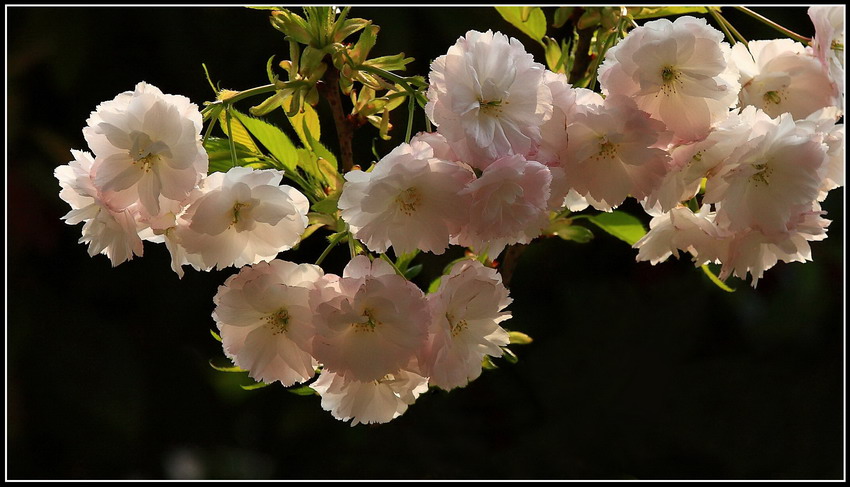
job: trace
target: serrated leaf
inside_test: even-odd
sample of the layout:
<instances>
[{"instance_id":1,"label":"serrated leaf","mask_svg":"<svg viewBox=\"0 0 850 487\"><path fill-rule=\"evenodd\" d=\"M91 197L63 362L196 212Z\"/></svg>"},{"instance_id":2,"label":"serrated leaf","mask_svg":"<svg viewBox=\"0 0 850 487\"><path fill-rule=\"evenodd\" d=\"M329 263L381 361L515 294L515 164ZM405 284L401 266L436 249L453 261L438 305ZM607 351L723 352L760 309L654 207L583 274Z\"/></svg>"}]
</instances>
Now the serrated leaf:
<instances>
[{"instance_id":1,"label":"serrated leaf","mask_svg":"<svg viewBox=\"0 0 850 487\"><path fill-rule=\"evenodd\" d=\"M710 269L707 264L701 266L703 271L713 283L723 290L730 293L735 291L735 289L730 287L717 277Z\"/></svg>"},{"instance_id":2,"label":"serrated leaf","mask_svg":"<svg viewBox=\"0 0 850 487\"><path fill-rule=\"evenodd\" d=\"M524 7L497 6L496 9L503 18L524 33L542 45L542 38L545 37L547 24L545 15L540 7L534 7L526 11L527 15L525 20L523 20L524 14Z\"/></svg>"},{"instance_id":3,"label":"serrated leaf","mask_svg":"<svg viewBox=\"0 0 850 487\"><path fill-rule=\"evenodd\" d=\"M531 337L524 333L516 331L508 331L509 339L510 344L526 345L531 343L534 341Z\"/></svg>"},{"instance_id":4,"label":"serrated leaf","mask_svg":"<svg viewBox=\"0 0 850 487\"><path fill-rule=\"evenodd\" d=\"M239 385L242 389L247 391L254 390L266 387L272 384L269 383L259 382L258 383L247 385Z\"/></svg>"},{"instance_id":5,"label":"serrated leaf","mask_svg":"<svg viewBox=\"0 0 850 487\"><path fill-rule=\"evenodd\" d=\"M286 388L288 392L301 396L305 396L318 395L318 393L312 388L308 386L302 386L298 387L294 387Z\"/></svg>"},{"instance_id":6,"label":"serrated leaf","mask_svg":"<svg viewBox=\"0 0 850 487\"><path fill-rule=\"evenodd\" d=\"M603 213L589 217L588 220L590 221L606 232L622 240L630 245L633 245L646 234L646 230L640 220L633 216L623 212L615 210L609 213Z\"/></svg>"},{"instance_id":7,"label":"serrated leaf","mask_svg":"<svg viewBox=\"0 0 850 487\"><path fill-rule=\"evenodd\" d=\"M223 110L219 115L219 125L224 133L236 143L242 145L250 151L256 154L260 154L260 150L256 145L246 129L239 120L235 118L236 113L235 109L230 108L231 113L230 122L230 127L233 133L231 134L228 129L227 116L226 111Z\"/></svg>"},{"instance_id":8,"label":"serrated leaf","mask_svg":"<svg viewBox=\"0 0 850 487\"><path fill-rule=\"evenodd\" d=\"M286 169L295 173L298 157L295 147L287 135L279 128L261 119L252 117L237 111L233 109L233 114L243 125L279 162L283 164Z\"/></svg>"},{"instance_id":9,"label":"serrated leaf","mask_svg":"<svg viewBox=\"0 0 850 487\"><path fill-rule=\"evenodd\" d=\"M218 172L226 172L233 167L233 163L228 139L212 137L209 137L204 145L208 154L209 164L208 169L209 173ZM248 166L262 162L259 158L248 149L238 143L235 144L237 157L236 166Z\"/></svg>"},{"instance_id":10,"label":"serrated leaf","mask_svg":"<svg viewBox=\"0 0 850 487\"><path fill-rule=\"evenodd\" d=\"M209 365L214 369L221 372L239 373L244 372L248 372L248 371L237 366L219 366L215 365L212 361L209 361Z\"/></svg>"},{"instance_id":11,"label":"serrated leaf","mask_svg":"<svg viewBox=\"0 0 850 487\"><path fill-rule=\"evenodd\" d=\"M286 112L291 124L301 140L303 145L309 147L309 141L305 134L305 132L310 134L313 139L320 140L321 136L321 129L318 115L313 107L308 104L302 104L299 110L294 115L290 116L294 96L290 98L282 102L282 106Z\"/></svg>"},{"instance_id":12,"label":"serrated leaf","mask_svg":"<svg viewBox=\"0 0 850 487\"><path fill-rule=\"evenodd\" d=\"M633 19L645 19L663 17L692 13L708 13L708 8L699 6L684 6L680 7L633 7L627 8Z\"/></svg>"}]
</instances>

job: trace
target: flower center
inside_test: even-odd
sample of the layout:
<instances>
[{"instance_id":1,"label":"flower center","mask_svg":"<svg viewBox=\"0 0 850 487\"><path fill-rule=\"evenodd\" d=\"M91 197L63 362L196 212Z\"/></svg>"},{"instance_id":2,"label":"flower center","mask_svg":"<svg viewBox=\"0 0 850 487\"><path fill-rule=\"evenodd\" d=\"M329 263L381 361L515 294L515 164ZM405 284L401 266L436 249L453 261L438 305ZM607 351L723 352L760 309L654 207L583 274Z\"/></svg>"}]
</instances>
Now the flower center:
<instances>
[{"instance_id":1,"label":"flower center","mask_svg":"<svg viewBox=\"0 0 850 487\"><path fill-rule=\"evenodd\" d=\"M618 150L618 146L608 140L606 136L602 136L600 139L599 152L595 156L591 157L596 160L607 159L616 157Z\"/></svg>"},{"instance_id":2,"label":"flower center","mask_svg":"<svg viewBox=\"0 0 850 487\"><path fill-rule=\"evenodd\" d=\"M777 105L783 101L783 98L788 98L784 96L783 90L772 90L767 92L763 95L764 105L777 104Z\"/></svg>"},{"instance_id":3,"label":"flower center","mask_svg":"<svg viewBox=\"0 0 850 487\"><path fill-rule=\"evenodd\" d=\"M152 169L153 165L161 159L159 155L151 153L146 154L148 155L141 156L142 151L138 151L140 152L140 157L134 159L133 164L140 163L140 166L144 172L149 173Z\"/></svg>"},{"instance_id":4,"label":"flower center","mask_svg":"<svg viewBox=\"0 0 850 487\"><path fill-rule=\"evenodd\" d=\"M268 328L272 331L272 335L277 335L287 332L290 316L286 308L282 307L263 318L266 323L264 326Z\"/></svg>"},{"instance_id":5,"label":"flower center","mask_svg":"<svg viewBox=\"0 0 850 487\"><path fill-rule=\"evenodd\" d=\"M677 92L679 80L681 76L681 72L677 70L672 66L663 66L661 73L662 85L661 89L663 94L669 95Z\"/></svg>"},{"instance_id":6,"label":"flower center","mask_svg":"<svg viewBox=\"0 0 850 487\"><path fill-rule=\"evenodd\" d=\"M232 225L239 223L240 211L244 208L250 208L251 204L250 203L236 202L232 209L233 218L231 224Z\"/></svg>"},{"instance_id":7,"label":"flower center","mask_svg":"<svg viewBox=\"0 0 850 487\"><path fill-rule=\"evenodd\" d=\"M416 210L421 201L421 196L415 187L410 187L403 191L396 197L395 201L400 211L410 217Z\"/></svg>"},{"instance_id":8,"label":"flower center","mask_svg":"<svg viewBox=\"0 0 850 487\"><path fill-rule=\"evenodd\" d=\"M837 51L844 51L844 43L843 43L836 39L837 40L832 40L830 47L830 49Z\"/></svg>"},{"instance_id":9,"label":"flower center","mask_svg":"<svg viewBox=\"0 0 850 487\"><path fill-rule=\"evenodd\" d=\"M450 327L450 331L452 338L454 338L468 327L468 322L465 320L460 320L456 321L451 313L446 313L446 319L448 320Z\"/></svg>"},{"instance_id":10,"label":"flower center","mask_svg":"<svg viewBox=\"0 0 850 487\"><path fill-rule=\"evenodd\" d=\"M478 98L479 108L484 114L497 117L502 113L503 107L504 109L502 100L486 100L482 98ZM504 102L505 106L508 102Z\"/></svg>"},{"instance_id":11,"label":"flower center","mask_svg":"<svg viewBox=\"0 0 850 487\"><path fill-rule=\"evenodd\" d=\"M772 173L772 168L768 167L768 162L757 164L752 164L752 168L756 169L756 173L755 173L748 178L749 182L753 183L754 187L758 187L760 184L769 185L769 179Z\"/></svg>"},{"instance_id":12,"label":"flower center","mask_svg":"<svg viewBox=\"0 0 850 487\"><path fill-rule=\"evenodd\" d=\"M374 311L369 308L365 308L362 315L366 318L366 322L357 322L350 324L354 329L355 333L360 332L374 332L376 327L382 323L373 317Z\"/></svg>"}]
</instances>

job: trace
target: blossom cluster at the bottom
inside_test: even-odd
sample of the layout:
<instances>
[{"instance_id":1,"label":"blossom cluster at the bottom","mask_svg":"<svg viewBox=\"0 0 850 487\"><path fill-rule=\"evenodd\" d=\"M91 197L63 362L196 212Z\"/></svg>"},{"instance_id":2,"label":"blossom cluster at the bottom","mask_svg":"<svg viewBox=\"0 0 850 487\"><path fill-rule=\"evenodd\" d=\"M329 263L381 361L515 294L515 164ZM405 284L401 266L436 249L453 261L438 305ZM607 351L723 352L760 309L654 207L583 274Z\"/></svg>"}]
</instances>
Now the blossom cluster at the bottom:
<instances>
[{"instance_id":1,"label":"blossom cluster at the bottom","mask_svg":"<svg viewBox=\"0 0 850 487\"><path fill-rule=\"evenodd\" d=\"M498 273L476 260L460 260L442 277L438 289L427 295L385 261L360 255L351 260L339 277L311 264L299 264L278 259L245 267L225 281L214 297L215 308L213 315L219 329L225 354L255 380L287 386L310 381L319 370L321 375L309 385L322 397L321 406L338 419L358 423L386 423L404 412L431 385L447 390L464 386L481 374L484 355L499 357L510 336L498 323L510 318L510 312L504 310L511 301Z\"/></svg>"}]
</instances>

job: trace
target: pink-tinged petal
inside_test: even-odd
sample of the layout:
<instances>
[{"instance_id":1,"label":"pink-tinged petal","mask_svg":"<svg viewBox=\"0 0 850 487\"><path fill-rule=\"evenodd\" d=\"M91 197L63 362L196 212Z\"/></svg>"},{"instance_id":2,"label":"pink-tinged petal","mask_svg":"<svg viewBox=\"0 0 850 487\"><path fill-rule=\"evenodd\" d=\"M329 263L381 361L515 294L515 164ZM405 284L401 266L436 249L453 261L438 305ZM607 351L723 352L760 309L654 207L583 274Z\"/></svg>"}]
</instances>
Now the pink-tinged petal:
<instances>
[{"instance_id":1,"label":"pink-tinged petal","mask_svg":"<svg viewBox=\"0 0 850 487\"><path fill-rule=\"evenodd\" d=\"M114 154L102 159L96 159L94 167L94 185L103 191L120 191L129 188L138 182L144 173L144 170L140 164L135 164L133 160L126 154Z\"/></svg>"}]
</instances>

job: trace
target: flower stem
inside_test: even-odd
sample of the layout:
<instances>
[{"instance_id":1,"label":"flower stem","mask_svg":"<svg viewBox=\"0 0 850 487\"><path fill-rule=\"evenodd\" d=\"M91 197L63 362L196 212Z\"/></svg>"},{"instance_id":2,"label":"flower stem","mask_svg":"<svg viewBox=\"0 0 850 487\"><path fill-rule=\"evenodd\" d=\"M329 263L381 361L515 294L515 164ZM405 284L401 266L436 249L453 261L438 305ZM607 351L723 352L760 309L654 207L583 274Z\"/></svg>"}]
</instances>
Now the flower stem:
<instances>
[{"instance_id":1,"label":"flower stem","mask_svg":"<svg viewBox=\"0 0 850 487\"><path fill-rule=\"evenodd\" d=\"M277 87L273 84L269 84L238 92L224 99L218 100L212 102L208 102L206 106L202 111L202 116L206 119L214 107L221 105L230 105L238 101L248 97L275 91Z\"/></svg>"},{"instance_id":2,"label":"flower stem","mask_svg":"<svg viewBox=\"0 0 850 487\"><path fill-rule=\"evenodd\" d=\"M338 232L331 237L329 244L316 261L315 264L316 266L320 266L323 261L327 256L332 249L340 242L342 238L348 234L345 232Z\"/></svg>"},{"instance_id":3,"label":"flower stem","mask_svg":"<svg viewBox=\"0 0 850 487\"><path fill-rule=\"evenodd\" d=\"M791 38L795 40L806 44L810 43L812 39L798 34L759 14L746 7L735 7L736 9L745 13Z\"/></svg>"},{"instance_id":4,"label":"flower stem","mask_svg":"<svg viewBox=\"0 0 850 487\"><path fill-rule=\"evenodd\" d=\"M720 12L709 8L709 11L716 21L722 25L728 37L730 31L740 42L742 42L745 46L749 44L748 43L747 39L742 36L734 27L731 23L720 14Z\"/></svg>"}]
</instances>

